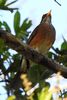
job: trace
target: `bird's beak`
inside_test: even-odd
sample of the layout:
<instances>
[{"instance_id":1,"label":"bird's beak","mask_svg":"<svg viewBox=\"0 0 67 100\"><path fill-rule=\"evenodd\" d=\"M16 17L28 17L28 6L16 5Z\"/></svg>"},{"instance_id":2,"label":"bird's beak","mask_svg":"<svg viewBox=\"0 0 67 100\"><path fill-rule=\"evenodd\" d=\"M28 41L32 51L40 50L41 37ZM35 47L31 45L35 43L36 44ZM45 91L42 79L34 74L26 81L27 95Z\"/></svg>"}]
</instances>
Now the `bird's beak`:
<instances>
[{"instance_id":1,"label":"bird's beak","mask_svg":"<svg viewBox=\"0 0 67 100\"><path fill-rule=\"evenodd\" d=\"M47 16L51 16L51 9L47 14Z\"/></svg>"}]
</instances>

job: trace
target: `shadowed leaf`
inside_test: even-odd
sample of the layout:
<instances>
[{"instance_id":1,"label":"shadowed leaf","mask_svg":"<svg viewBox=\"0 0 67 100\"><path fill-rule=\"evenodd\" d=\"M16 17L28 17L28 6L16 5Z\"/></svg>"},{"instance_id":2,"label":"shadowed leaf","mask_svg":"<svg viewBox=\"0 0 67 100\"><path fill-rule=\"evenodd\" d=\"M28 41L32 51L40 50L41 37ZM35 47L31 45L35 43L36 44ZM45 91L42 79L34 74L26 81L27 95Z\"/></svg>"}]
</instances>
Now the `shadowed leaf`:
<instances>
[{"instance_id":1,"label":"shadowed leaf","mask_svg":"<svg viewBox=\"0 0 67 100\"><path fill-rule=\"evenodd\" d=\"M14 28L16 35L17 37L17 35L20 30L20 15L19 11L17 11L14 16Z\"/></svg>"}]
</instances>

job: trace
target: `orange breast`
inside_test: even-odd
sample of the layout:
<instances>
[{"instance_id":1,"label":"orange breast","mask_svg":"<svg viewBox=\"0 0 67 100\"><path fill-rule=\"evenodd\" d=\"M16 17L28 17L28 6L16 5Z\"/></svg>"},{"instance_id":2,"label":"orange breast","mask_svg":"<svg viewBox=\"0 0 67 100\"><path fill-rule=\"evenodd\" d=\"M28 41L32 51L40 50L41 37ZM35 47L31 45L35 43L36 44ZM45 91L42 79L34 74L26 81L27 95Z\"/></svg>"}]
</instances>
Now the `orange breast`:
<instances>
[{"instance_id":1,"label":"orange breast","mask_svg":"<svg viewBox=\"0 0 67 100\"><path fill-rule=\"evenodd\" d=\"M53 26L49 26L48 24L41 24L38 26L39 27L34 30L34 32L35 34L33 38L32 36L31 42L30 40L29 46L35 49L38 48L41 53L42 53L49 49L52 45L55 40L55 29L54 31ZM37 29L37 31L35 30ZM42 49L43 49L43 50L42 51Z\"/></svg>"}]
</instances>

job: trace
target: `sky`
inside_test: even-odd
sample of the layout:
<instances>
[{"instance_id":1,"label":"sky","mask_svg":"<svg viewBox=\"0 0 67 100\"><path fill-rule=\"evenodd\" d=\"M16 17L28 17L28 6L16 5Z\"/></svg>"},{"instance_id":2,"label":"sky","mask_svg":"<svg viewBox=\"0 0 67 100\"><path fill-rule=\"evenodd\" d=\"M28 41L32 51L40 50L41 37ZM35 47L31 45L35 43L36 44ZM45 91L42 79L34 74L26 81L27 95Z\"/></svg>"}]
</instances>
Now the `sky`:
<instances>
[{"instance_id":1,"label":"sky","mask_svg":"<svg viewBox=\"0 0 67 100\"><path fill-rule=\"evenodd\" d=\"M55 4L54 0L17 0L19 1L10 7L19 7L19 10L21 14L21 22L26 18L30 18L28 19L32 20L32 27L30 29L32 32L34 28L40 23L42 15L46 13L50 10L53 12L51 12L52 16L52 23L54 26L56 30L56 39L54 45L55 47L59 47L60 49L60 46L63 40L62 36L64 36L64 37L67 41L67 0L57 0L61 5L60 7L56 2ZM0 14L0 20L2 21L6 21L8 23L12 30L12 33L14 33L13 26L13 19L15 11L14 13L13 13L5 11L2 11L1 9ZM4 97L5 96L1 96L1 99L4 100L5 100ZM9 2L14 0L8 0ZM0 87L0 91L1 89L3 87ZM4 93L3 94L6 92L4 90Z\"/></svg>"}]
</instances>

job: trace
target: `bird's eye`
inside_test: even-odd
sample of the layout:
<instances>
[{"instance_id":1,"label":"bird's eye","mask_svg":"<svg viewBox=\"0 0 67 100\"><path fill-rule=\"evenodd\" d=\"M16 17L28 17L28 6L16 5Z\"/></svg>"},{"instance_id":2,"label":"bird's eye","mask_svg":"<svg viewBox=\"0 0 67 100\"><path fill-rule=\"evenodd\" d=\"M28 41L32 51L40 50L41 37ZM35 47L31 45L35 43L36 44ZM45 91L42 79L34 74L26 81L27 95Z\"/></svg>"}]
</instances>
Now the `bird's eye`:
<instances>
[{"instance_id":1,"label":"bird's eye","mask_svg":"<svg viewBox=\"0 0 67 100\"><path fill-rule=\"evenodd\" d=\"M46 15L43 15L41 22L42 23L46 21Z\"/></svg>"},{"instance_id":2,"label":"bird's eye","mask_svg":"<svg viewBox=\"0 0 67 100\"><path fill-rule=\"evenodd\" d=\"M47 17L47 14L46 14L42 16L42 20L43 19Z\"/></svg>"}]
</instances>

